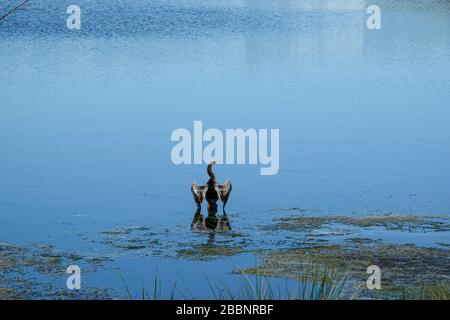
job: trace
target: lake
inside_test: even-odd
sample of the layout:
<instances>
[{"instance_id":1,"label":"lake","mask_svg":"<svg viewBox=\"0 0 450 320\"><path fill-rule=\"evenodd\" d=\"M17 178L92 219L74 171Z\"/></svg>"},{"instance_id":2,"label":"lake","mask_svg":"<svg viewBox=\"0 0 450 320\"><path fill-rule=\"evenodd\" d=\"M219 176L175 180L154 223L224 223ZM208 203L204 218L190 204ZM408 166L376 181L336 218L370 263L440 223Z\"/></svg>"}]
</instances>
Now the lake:
<instances>
[{"instance_id":1,"label":"lake","mask_svg":"<svg viewBox=\"0 0 450 320\"><path fill-rule=\"evenodd\" d=\"M155 275L161 278L166 295L175 281L190 289L188 297L213 298L207 279L237 286L233 270L254 267L262 261L258 250L290 248L302 245L318 232L331 245L357 237L397 244L410 244L449 252L450 182L450 2L378 0L382 16L382 30L367 30L367 0L332 1L180 0L135 0L99 1L32 0L23 8L0 21L0 242L5 244L4 252L17 263L1 268L0 285L17 289L15 296L33 298L56 298L58 292L67 292L65 267L75 263L82 269L82 286L108 291L100 298L139 298L143 286L151 290ZM196 208L190 189L192 181L207 182L206 165L174 165L170 153L175 144L170 138L173 131L184 127L192 132L197 119L206 128L280 129L279 168L277 175L260 175L260 165L216 165L215 173L222 184L229 177L234 185L227 207L232 232L191 232L190 224ZM360 217L389 215L428 215L434 223L400 222L401 230L389 228L384 223L365 225L352 221L327 221L312 230L278 231L264 227L287 217ZM75 1L81 8L81 30L68 30L66 8ZM0 4L0 15L17 2L9 0ZM271 273L274 283L286 277ZM43 264L52 265L52 271L41 271Z\"/></svg>"}]
</instances>

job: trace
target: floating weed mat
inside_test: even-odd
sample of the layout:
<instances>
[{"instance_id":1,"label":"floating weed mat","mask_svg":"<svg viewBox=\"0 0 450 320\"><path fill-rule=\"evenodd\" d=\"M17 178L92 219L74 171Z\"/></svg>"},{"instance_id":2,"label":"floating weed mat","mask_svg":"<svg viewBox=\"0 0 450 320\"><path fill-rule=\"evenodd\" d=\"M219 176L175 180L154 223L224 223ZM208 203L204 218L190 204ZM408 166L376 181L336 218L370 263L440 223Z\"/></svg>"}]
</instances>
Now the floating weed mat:
<instances>
[{"instance_id":1,"label":"floating weed mat","mask_svg":"<svg viewBox=\"0 0 450 320\"><path fill-rule=\"evenodd\" d=\"M166 228L147 226L134 226L107 230L85 237L85 240L103 245L111 251L111 256L115 256L123 254L136 254L142 256L155 256L161 258L178 258L194 260L207 260L225 256L232 256L243 252L253 243L244 235L240 233L232 231L211 231L197 230L191 231L185 226L178 226L171 230Z\"/></svg>"},{"instance_id":2,"label":"floating weed mat","mask_svg":"<svg viewBox=\"0 0 450 320\"><path fill-rule=\"evenodd\" d=\"M282 230L297 231L301 231L306 232L316 230L334 224L346 225L360 228L381 227L387 230L408 231L435 232L442 231L450 231L449 217L441 215L434 216L430 215L418 215L396 214L386 214L382 215L370 215L359 217L345 216L341 215L329 216L293 216L276 219L274 223L267 226L261 226L262 229L268 231L278 231Z\"/></svg>"},{"instance_id":3,"label":"floating weed mat","mask_svg":"<svg viewBox=\"0 0 450 320\"><path fill-rule=\"evenodd\" d=\"M65 286L65 282L67 278L66 269L69 265L76 264L83 265L83 272L89 272L95 270L99 265L100 257L96 257L97 264L93 265L89 263L92 257L84 258L77 254L58 251L52 246L44 244L34 244L28 247L11 245L6 243L0 243L0 300L5 299L106 299L111 297L109 290L86 287L81 291L73 290L68 290Z\"/></svg>"},{"instance_id":4,"label":"floating weed mat","mask_svg":"<svg viewBox=\"0 0 450 320\"><path fill-rule=\"evenodd\" d=\"M118 250L117 254L128 252L138 252L147 255L151 253L158 254L162 254L167 247L169 241L165 240L168 238L169 231L168 229L158 230L150 226L130 226L132 227L127 227L104 230L85 238L86 241L101 244L114 250Z\"/></svg>"},{"instance_id":5,"label":"floating weed mat","mask_svg":"<svg viewBox=\"0 0 450 320\"><path fill-rule=\"evenodd\" d=\"M225 299L338 299L384 298L394 299L423 297L432 299L445 298L448 291L449 267L449 251L444 237L449 230L449 216L390 214L363 216L305 216L302 210L293 208L288 210L299 215L277 219L267 225L245 230L250 234L240 233L238 228L230 232L193 232L185 225L178 225L170 229L160 226L140 226L124 227L101 231L90 236L88 240L106 245L112 255L133 254L199 261L229 258L242 254L257 255L261 263L255 267L242 269L236 268L232 271L239 275L237 289L220 283L209 284L214 297ZM382 290L369 291L366 287L367 269L371 265L378 265L382 272ZM405 239L414 239L415 234L425 234L432 232L440 233L434 239L444 241L435 247L424 247L406 243ZM193 298L187 293L180 294L182 288L170 286L180 282L175 279L167 286L162 286L180 298ZM142 298L167 298L163 293L154 294L155 289L147 291L143 287ZM390 234L395 244L384 243L382 230L394 230ZM271 283L272 277L286 278L286 285L280 286L280 279Z\"/></svg>"},{"instance_id":6,"label":"floating weed mat","mask_svg":"<svg viewBox=\"0 0 450 320\"><path fill-rule=\"evenodd\" d=\"M415 288L420 288L424 285L431 289L437 284L447 283L450 275L450 252L444 249L419 247L414 245L347 243L348 244L324 245L313 245L309 247L280 250L269 250L263 253L261 265L254 268L248 268L238 271L248 274L283 277L298 279L301 270L300 277L311 277L311 270L304 265L336 269L347 274L356 287L361 287L360 297L400 298L408 292L413 292ZM367 266L376 265L381 268L382 290L370 290L364 288L368 277ZM435 289L435 296L446 296ZM448 289L448 285L443 287Z\"/></svg>"},{"instance_id":7,"label":"floating weed mat","mask_svg":"<svg viewBox=\"0 0 450 320\"><path fill-rule=\"evenodd\" d=\"M212 245L197 245L199 246L194 246L190 248L185 249L181 249L177 251L179 257L183 257L188 259L197 260L208 260L215 257L227 257L236 255L245 252L245 248L242 246L234 246Z\"/></svg>"},{"instance_id":8,"label":"floating weed mat","mask_svg":"<svg viewBox=\"0 0 450 320\"><path fill-rule=\"evenodd\" d=\"M222 232L190 231L186 225L178 225L171 229L158 226L140 226L124 227L101 231L96 234L89 235L86 240L106 246L112 256L123 254L135 254L143 256L156 256L162 258L178 258L196 260L202 260L215 259L221 256L228 257L243 253L256 254L259 250L304 247L312 244L349 242L376 243L383 240L366 237L364 233L365 228L383 228L400 232L394 236L401 240L402 232L412 231L421 233L432 232L441 232L449 231L448 217L440 216L402 215L386 214L360 217L342 216L295 216L277 219L273 223L263 226L256 226L250 231L257 234L244 234L235 230ZM285 231L294 231L304 232L304 237L300 238L294 233L286 233ZM288 211L303 213L300 208L289 208ZM371 237L379 235L375 233Z\"/></svg>"}]
</instances>

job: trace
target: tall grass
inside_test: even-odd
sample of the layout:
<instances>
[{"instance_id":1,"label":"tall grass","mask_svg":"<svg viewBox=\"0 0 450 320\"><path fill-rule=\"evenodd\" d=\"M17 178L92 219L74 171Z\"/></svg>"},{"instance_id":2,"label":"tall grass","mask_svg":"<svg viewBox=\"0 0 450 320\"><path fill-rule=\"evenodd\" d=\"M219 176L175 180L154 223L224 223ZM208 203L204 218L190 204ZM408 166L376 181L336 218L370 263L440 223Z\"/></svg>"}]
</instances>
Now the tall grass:
<instances>
[{"instance_id":1,"label":"tall grass","mask_svg":"<svg viewBox=\"0 0 450 320\"><path fill-rule=\"evenodd\" d=\"M233 283L225 283L218 281L213 282L205 274L203 278L209 288L211 297L215 300L322 300L367 299L368 296L361 295L365 287L357 286L349 279L347 274L334 268L309 267L301 270L295 280L274 281L270 277L255 275L247 275L241 270L241 274L236 275L234 286L229 285ZM151 285L151 290L147 290L143 282L141 291L134 296L125 284L126 297L131 300L135 299L150 300L195 300L195 297L181 276L175 282L167 281L166 293L163 289L163 282L156 272ZM433 284L423 284L415 289L405 289L401 296L391 297L395 299L420 300L450 300L450 286L448 282ZM121 275L122 281L126 282Z\"/></svg>"},{"instance_id":2,"label":"tall grass","mask_svg":"<svg viewBox=\"0 0 450 320\"><path fill-rule=\"evenodd\" d=\"M441 284L425 286L424 290L424 299L433 300L450 300L450 283L439 283Z\"/></svg>"},{"instance_id":3,"label":"tall grass","mask_svg":"<svg viewBox=\"0 0 450 320\"><path fill-rule=\"evenodd\" d=\"M352 299L356 297L358 291L356 287L352 286L346 273L340 271L334 268L324 268L316 266L301 269L295 280L285 280L282 285L279 281L275 284L269 277L255 275L249 276L239 269L241 273L237 281L238 286L238 291L233 291L225 284L221 284L214 286L209 282L212 293L216 299L269 300L327 300Z\"/></svg>"},{"instance_id":4,"label":"tall grass","mask_svg":"<svg viewBox=\"0 0 450 320\"><path fill-rule=\"evenodd\" d=\"M450 300L450 282L442 282L440 283L432 284L428 284L422 283L420 287L414 290L415 289L403 290L401 299L406 300Z\"/></svg>"},{"instance_id":5,"label":"tall grass","mask_svg":"<svg viewBox=\"0 0 450 320\"><path fill-rule=\"evenodd\" d=\"M164 296L162 287L163 288L161 280L156 270L154 279L152 285L150 293L145 287L143 279L141 280L142 282L141 292L140 293L139 298L143 300L160 300L164 299L169 300L174 300L177 292L179 291L177 287L177 280L170 286L169 296ZM119 272L119 276L124 283L125 289L126 298L130 300L134 300L135 298L127 285L123 275Z\"/></svg>"},{"instance_id":6,"label":"tall grass","mask_svg":"<svg viewBox=\"0 0 450 320\"><path fill-rule=\"evenodd\" d=\"M247 275L241 270L240 274L236 276L234 287L222 282L213 282L204 274L204 279L209 287L211 296L216 300L328 300L353 299L357 296L358 291L350 282L346 273L341 272L333 268L323 268L315 267L314 269L310 268L301 271L295 280L286 280L282 283L268 277L255 275ZM152 290L149 292L143 284L139 298L144 300L177 299L195 299L191 292L186 284L184 284L184 289L180 288L177 280L173 283L169 282L169 295L164 295L161 278L156 274L152 284ZM126 294L129 299L134 298L126 285Z\"/></svg>"}]
</instances>

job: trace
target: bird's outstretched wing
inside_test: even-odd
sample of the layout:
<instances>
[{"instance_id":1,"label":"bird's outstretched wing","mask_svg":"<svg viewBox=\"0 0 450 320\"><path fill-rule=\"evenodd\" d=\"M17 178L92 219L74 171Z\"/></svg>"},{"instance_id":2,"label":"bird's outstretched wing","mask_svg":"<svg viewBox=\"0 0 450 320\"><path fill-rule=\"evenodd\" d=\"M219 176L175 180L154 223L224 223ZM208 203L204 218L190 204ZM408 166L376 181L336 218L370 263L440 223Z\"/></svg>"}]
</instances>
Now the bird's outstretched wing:
<instances>
[{"instance_id":1,"label":"bird's outstretched wing","mask_svg":"<svg viewBox=\"0 0 450 320\"><path fill-rule=\"evenodd\" d=\"M232 190L232 185L230 180L228 178L225 183L223 185L219 184L215 184L214 186L217 193L219 197L224 204L227 202L229 197Z\"/></svg>"},{"instance_id":2,"label":"bird's outstretched wing","mask_svg":"<svg viewBox=\"0 0 450 320\"><path fill-rule=\"evenodd\" d=\"M192 183L191 190L193 194L194 198L194 199L198 206L201 206L201 204L205 198L207 190L208 190L208 185L198 185L195 181Z\"/></svg>"}]
</instances>

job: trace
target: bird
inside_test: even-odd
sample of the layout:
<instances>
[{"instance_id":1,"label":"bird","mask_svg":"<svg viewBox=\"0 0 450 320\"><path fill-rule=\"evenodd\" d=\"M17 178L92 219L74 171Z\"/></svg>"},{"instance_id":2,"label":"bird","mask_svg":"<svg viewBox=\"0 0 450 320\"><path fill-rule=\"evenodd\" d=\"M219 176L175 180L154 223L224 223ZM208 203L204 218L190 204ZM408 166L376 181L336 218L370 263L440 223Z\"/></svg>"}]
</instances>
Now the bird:
<instances>
[{"instance_id":1,"label":"bird","mask_svg":"<svg viewBox=\"0 0 450 320\"><path fill-rule=\"evenodd\" d=\"M226 214L225 209L226 204L229 198L230 194L232 190L232 185L230 179L227 179L224 184L219 184L217 183L215 175L212 170L214 165L216 164L216 161L213 161L208 164L207 169L207 173L210 178L205 185L200 185L193 181L191 188L192 193L195 201L197 205L198 210L200 210L202 202L206 200L208 204L208 212L213 214L217 213L217 201L220 200L223 202L223 214Z\"/></svg>"}]
</instances>

